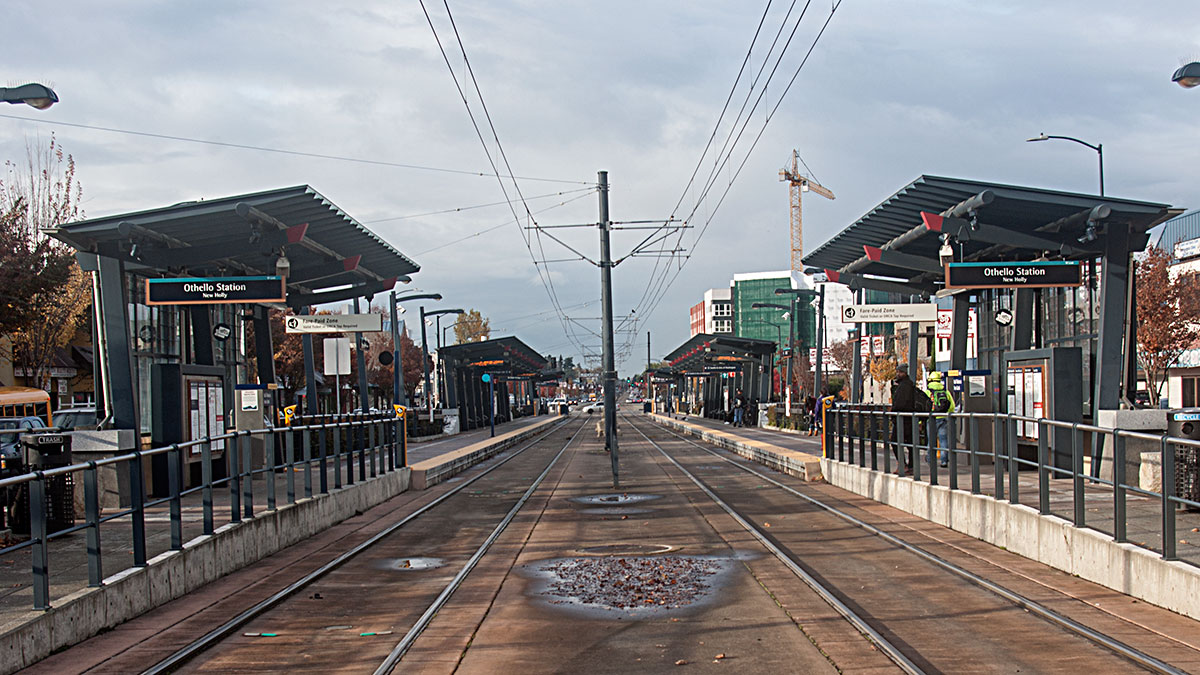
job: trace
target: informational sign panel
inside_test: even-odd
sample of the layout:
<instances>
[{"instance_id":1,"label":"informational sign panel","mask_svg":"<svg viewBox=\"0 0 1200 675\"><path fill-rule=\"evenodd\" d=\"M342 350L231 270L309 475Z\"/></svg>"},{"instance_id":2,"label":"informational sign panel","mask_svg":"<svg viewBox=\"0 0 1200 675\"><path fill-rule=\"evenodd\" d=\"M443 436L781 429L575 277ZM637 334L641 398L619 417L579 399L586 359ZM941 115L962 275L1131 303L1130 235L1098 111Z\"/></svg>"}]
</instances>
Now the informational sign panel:
<instances>
[{"instance_id":1,"label":"informational sign panel","mask_svg":"<svg viewBox=\"0 0 1200 675\"><path fill-rule=\"evenodd\" d=\"M1177 260L1182 260L1195 257L1200 255L1200 238L1195 238L1183 241L1175 244L1173 248L1173 257Z\"/></svg>"},{"instance_id":2,"label":"informational sign panel","mask_svg":"<svg viewBox=\"0 0 1200 675\"><path fill-rule=\"evenodd\" d=\"M1031 262L950 262L945 267L946 288L1029 288L1078 286L1082 284L1082 264L1078 261L1035 261Z\"/></svg>"},{"instance_id":3,"label":"informational sign panel","mask_svg":"<svg viewBox=\"0 0 1200 675\"><path fill-rule=\"evenodd\" d=\"M147 305L224 304L233 303L283 302L286 298L284 279L279 276L251 276L245 277L187 278L156 278L146 279L145 295Z\"/></svg>"},{"instance_id":4,"label":"informational sign panel","mask_svg":"<svg viewBox=\"0 0 1200 675\"><path fill-rule=\"evenodd\" d=\"M953 309L939 309L937 315L937 322L935 326L936 345L935 356L936 360L941 362L950 360L953 317ZM968 312L967 349L966 357L968 360L977 358L977 342L978 322L976 309L972 307Z\"/></svg>"},{"instance_id":5,"label":"informational sign panel","mask_svg":"<svg viewBox=\"0 0 1200 675\"><path fill-rule=\"evenodd\" d=\"M914 303L910 304L883 304L849 305L842 307L842 323L934 322L937 318L937 306L933 303Z\"/></svg>"},{"instance_id":6,"label":"informational sign panel","mask_svg":"<svg viewBox=\"0 0 1200 675\"><path fill-rule=\"evenodd\" d=\"M885 336L872 336L872 355L881 356L886 353L886 340Z\"/></svg>"},{"instance_id":7,"label":"informational sign panel","mask_svg":"<svg viewBox=\"0 0 1200 675\"><path fill-rule=\"evenodd\" d=\"M860 356L865 358L870 356L870 352L871 336L864 335L859 341L859 350Z\"/></svg>"},{"instance_id":8,"label":"informational sign panel","mask_svg":"<svg viewBox=\"0 0 1200 675\"><path fill-rule=\"evenodd\" d=\"M323 341L324 359L324 375L331 376L349 375L351 371L350 350L350 338L327 338Z\"/></svg>"},{"instance_id":9,"label":"informational sign panel","mask_svg":"<svg viewBox=\"0 0 1200 675\"><path fill-rule=\"evenodd\" d=\"M255 411L259 409L258 390L240 390L239 393L241 411Z\"/></svg>"},{"instance_id":10,"label":"informational sign panel","mask_svg":"<svg viewBox=\"0 0 1200 675\"><path fill-rule=\"evenodd\" d=\"M383 315L379 313L361 314L298 315L286 316L285 321L285 331L289 334L323 333L364 332L381 332L383 328Z\"/></svg>"}]
</instances>

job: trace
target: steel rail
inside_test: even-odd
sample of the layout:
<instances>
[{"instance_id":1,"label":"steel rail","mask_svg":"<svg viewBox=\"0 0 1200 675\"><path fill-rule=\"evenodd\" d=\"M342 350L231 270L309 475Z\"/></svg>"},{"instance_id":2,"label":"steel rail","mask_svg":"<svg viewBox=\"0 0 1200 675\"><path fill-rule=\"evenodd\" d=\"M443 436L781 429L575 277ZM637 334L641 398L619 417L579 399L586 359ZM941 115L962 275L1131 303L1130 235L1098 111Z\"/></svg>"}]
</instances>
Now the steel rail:
<instances>
[{"instance_id":1,"label":"steel rail","mask_svg":"<svg viewBox=\"0 0 1200 675\"><path fill-rule=\"evenodd\" d=\"M652 440L639 428L631 422L630 426L652 445L669 461L720 507L828 604L876 646L884 654L909 675L921 675L925 672L841 600L830 590L799 565L755 526L747 520L666 452L659 444Z\"/></svg>"},{"instance_id":2,"label":"steel rail","mask_svg":"<svg viewBox=\"0 0 1200 675\"><path fill-rule=\"evenodd\" d=\"M479 562L524 506L584 427L587 422L583 422L580 426L538 476L467 562L425 611L374 672L374 675L385 675L392 672L415 641Z\"/></svg>"},{"instance_id":3,"label":"steel rail","mask_svg":"<svg viewBox=\"0 0 1200 675\"><path fill-rule=\"evenodd\" d=\"M296 581L249 608L215 629L142 672L142 675L156 675L168 672L211 647L248 622L264 613L314 581L324 576L394 532L518 456L533 446L546 440L545 435L532 440L486 470L442 494L435 499ZM567 424L565 420L547 429L546 435Z\"/></svg>"},{"instance_id":4,"label":"steel rail","mask_svg":"<svg viewBox=\"0 0 1200 675\"><path fill-rule=\"evenodd\" d=\"M1184 671L1052 610L1034 601L922 549L779 481L766 474L745 466L666 428L656 427L669 434L786 491L903 549L1013 603L1023 609L1112 651L1146 669L1168 675L1187 675Z\"/></svg>"}]
</instances>

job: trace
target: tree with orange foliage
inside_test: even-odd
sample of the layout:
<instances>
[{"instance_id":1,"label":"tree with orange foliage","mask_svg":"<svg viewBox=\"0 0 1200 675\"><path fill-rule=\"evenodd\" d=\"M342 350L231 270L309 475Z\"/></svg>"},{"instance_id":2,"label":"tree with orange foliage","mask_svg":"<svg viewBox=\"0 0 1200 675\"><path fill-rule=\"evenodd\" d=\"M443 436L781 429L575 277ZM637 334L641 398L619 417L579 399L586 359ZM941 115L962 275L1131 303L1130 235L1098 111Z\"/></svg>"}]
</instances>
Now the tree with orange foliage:
<instances>
[{"instance_id":1,"label":"tree with orange foliage","mask_svg":"<svg viewBox=\"0 0 1200 675\"><path fill-rule=\"evenodd\" d=\"M1137 335L1138 361L1145 373L1151 405L1157 408L1159 404L1161 385L1165 382L1168 370L1186 350L1196 347L1200 337L1200 272L1171 270L1172 255L1163 249L1155 247L1146 251L1136 264L1137 284Z\"/></svg>"}]
</instances>

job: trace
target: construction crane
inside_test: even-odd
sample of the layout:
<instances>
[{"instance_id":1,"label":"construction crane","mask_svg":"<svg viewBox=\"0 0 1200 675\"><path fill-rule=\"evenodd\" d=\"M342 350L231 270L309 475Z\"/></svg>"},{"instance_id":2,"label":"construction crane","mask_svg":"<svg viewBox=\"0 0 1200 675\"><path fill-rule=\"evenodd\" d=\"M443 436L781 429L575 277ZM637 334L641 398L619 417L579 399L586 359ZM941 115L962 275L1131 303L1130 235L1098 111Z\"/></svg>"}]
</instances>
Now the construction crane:
<instances>
[{"instance_id":1,"label":"construction crane","mask_svg":"<svg viewBox=\"0 0 1200 675\"><path fill-rule=\"evenodd\" d=\"M801 162L797 151L793 150L791 165L780 170L780 180L790 182L791 236L791 270L798 272L803 272L803 253L802 197L802 193L810 190L830 200L835 199L834 193L821 185L814 179L799 173L799 166Z\"/></svg>"}]
</instances>

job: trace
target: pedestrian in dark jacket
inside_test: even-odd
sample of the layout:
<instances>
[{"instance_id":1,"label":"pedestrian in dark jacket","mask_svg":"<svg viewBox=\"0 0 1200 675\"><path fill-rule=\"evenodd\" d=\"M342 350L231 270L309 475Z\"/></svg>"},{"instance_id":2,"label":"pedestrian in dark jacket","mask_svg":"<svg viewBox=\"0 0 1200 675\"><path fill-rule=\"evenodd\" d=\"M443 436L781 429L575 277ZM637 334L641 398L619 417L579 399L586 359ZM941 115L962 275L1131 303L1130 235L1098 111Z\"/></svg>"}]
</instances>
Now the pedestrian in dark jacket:
<instances>
[{"instance_id":1,"label":"pedestrian in dark jacket","mask_svg":"<svg viewBox=\"0 0 1200 675\"><path fill-rule=\"evenodd\" d=\"M918 391L915 384L908 374L908 364L900 364L897 368L897 375L891 385L892 402L891 411L901 413L917 412L917 401ZM903 444L913 444L914 434L913 418L901 416L893 420L893 433L898 464L897 473L901 475L911 475L911 467L908 461L908 455L903 448Z\"/></svg>"}]
</instances>

